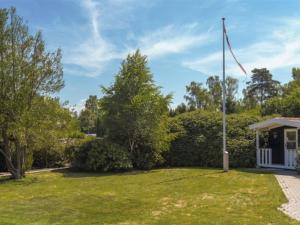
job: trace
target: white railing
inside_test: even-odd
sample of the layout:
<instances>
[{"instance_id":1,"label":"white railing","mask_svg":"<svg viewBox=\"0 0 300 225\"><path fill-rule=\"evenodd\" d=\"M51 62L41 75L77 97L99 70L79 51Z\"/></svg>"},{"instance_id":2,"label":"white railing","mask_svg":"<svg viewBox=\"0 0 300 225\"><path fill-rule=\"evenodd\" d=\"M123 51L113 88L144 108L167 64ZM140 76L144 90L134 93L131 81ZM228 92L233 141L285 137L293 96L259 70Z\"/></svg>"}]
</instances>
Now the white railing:
<instances>
[{"instance_id":1,"label":"white railing","mask_svg":"<svg viewBox=\"0 0 300 225\"><path fill-rule=\"evenodd\" d=\"M297 159L297 154L296 150L286 149L285 152L285 165L287 168L294 169L296 167Z\"/></svg>"},{"instance_id":2,"label":"white railing","mask_svg":"<svg viewBox=\"0 0 300 225\"><path fill-rule=\"evenodd\" d=\"M261 166L268 166L272 165L272 149L270 148L260 148L258 154L259 159L258 161L258 165Z\"/></svg>"}]
</instances>

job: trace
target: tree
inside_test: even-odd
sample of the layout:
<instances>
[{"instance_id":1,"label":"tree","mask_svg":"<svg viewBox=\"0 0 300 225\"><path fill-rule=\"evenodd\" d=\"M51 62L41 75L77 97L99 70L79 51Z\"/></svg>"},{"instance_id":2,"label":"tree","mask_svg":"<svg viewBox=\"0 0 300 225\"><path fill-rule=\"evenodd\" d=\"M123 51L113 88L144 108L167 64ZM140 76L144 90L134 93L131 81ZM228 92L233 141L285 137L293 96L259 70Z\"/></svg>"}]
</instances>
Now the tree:
<instances>
[{"instance_id":1,"label":"tree","mask_svg":"<svg viewBox=\"0 0 300 225\"><path fill-rule=\"evenodd\" d=\"M279 114L283 116L290 117L300 117L300 87L297 87L292 90L287 94L283 96L274 97L267 100L262 112L264 116L265 115Z\"/></svg>"},{"instance_id":2,"label":"tree","mask_svg":"<svg viewBox=\"0 0 300 225\"><path fill-rule=\"evenodd\" d=\"M283 95L289 94L290 92L296 88L300 87L300 68L292 68L292 76L293 80L284 85L282 89Z\"/></svg>"},{"instance_id":3,"label":"tree","mask_svg":"<svg viewBox=\"0 0 300 225\"><path fill-rule=\"evenodd\" d=\"M31 110L24 116L21 125L24 129L24 134L25 134L21 140L22 146L26 145L26 150L28 154L24 154L27 158L24 159L27 169L31 168L31 164L35 167L53 167L62 164L65 159L64 151L66 146L71 140L73 136L79 132L79 124L70 111L65 105L60 103L58 98L53 98L44 96L35 98L32 104Z\"/></svg>"},{"instance_id":4,"label":"tree","mask_svg":"<svg viewBox=\"0 0 300 225\"><path fill-rule=\"evenodd\" d=\"M294 80L300 80L300 68L292 68L292 76Z\"/></svg>"},{"instance_id":5,"label":"tree","mask_svg":"<svg viewBox=\"0 0 300 225\"><path fill-rule=\"evenodd\" d=\"M88 109L84 109L84 110L80 112L79 119L80 123L81 131L88 134L93 133L95 133L96 127L96 122L97 118L96 114L92 114L94 113Z\"/></svg>"},{"instance_id":6,"label":"tree","mask_svg":"<svg viewBox=\"0 0 300 225\"><path fill-rule=\"evenodd\" d=\"M276 96L280 93L280 88L281 90L280 83L277 81L272 79L272 74L265 68L261 68L263 69L256 69L252 70L252 72L251 81L247 82L247 87L244 92L244 96L246 104L247 103L256 104L258 103L261 107L265 101L269 98Z\"/></svg>"},{"instance_id":7,"label":"tree","mask_svg":"<svg viewBox=\"0 0 300 225\"><path fill-rule=\"evenodd\" d=\"M265 105L262 110L263 115L279 114L283 116L294 117L299 117L300 115L300 69L296 68L292 68L292 74L293 80L284 86L282 94L274 97L267 100Z\"/></svg>"},{"instance_id":8,"label":"tree","mask_svg":"<svg viewBox=\"0 0 300 225\"><path fill-rule=\"evenodd\" d=\"M81 130L85 133L95 133L96 131L97 119L99 108L99 102L97 98L97 96L90 95L88 99L86 100L85 104L85 108L84 110L80 112L79 118Z\"/></svg>"},{"instance_id":9,"label":"tree","mask_svg":"<svg viewBox=\"0 0 300 225\"><path fill-rule=\"evenodd\" d=\"M103 119L103 111L101 108L101 99L98 99L96 95L90 95L85 104L85 109L80 112L79 118L81 130L82 132L90 134L91 133L96 133L98 137L99 136L103 136L105 131L104 130L102 121Z\"/></svg>"},{"instance_id":10,"label":"tree","mask_svg":"<svg viewBox=\"0 0 300 225\"><path fill-rule=\"evenodd\" d=\"M107 130L107 136L113 142L125 146L128 150L134 167L146 169L150 168L162 161L162 152L168 149L170 136L167 131L167 126L168 106L171 99L171 95L163 96L159 87L155 86L149 67L147 65L147 58L137 50L134 54L127 56L127 59L122 62L120 71L116 76L114 84L107 88L101 87L104 94L102 101L102 106L104 113L104 123Z\"/></svg>"},{"instance_id":11,"label":"tree","mask_svg":"<svg viewBox=\"0 0 300 225\"><path fill-rule=\"evenodd\" d=\"M222 108L222 83L219 78L219 76L211 76L207 79L206 83L208 87L208 92L210 99L210 108L214 111L220 111Z\"/></svg>"},{"instance_id":12,"label":"tree","mask_svg":"<svg viewBox=\"0 0 300 225\"><path fill-rule=\"evenodd\" d=\"M189 108L192 109L205 109L208 107L209 103L209 97L208 92L203 86L202 88L202 83L198 83L193 81L186 87L187 96L186 94L184 97L188 103Z\"/></svg>"},{"instance_id":13,"label":"tree","mask_svg":"<svg viewBox=\"0 0 300 225\"><path fill-rule=\"evenodd\" d=\"M27 25L23 21L21 17L17 16L15 8L0 9L0 90L0 116L1 122L0 127L2 142L2 146L0 151L4 156L6 160L6 164L8 169L14 178L21 178L24 174L24 162L26 145L22 146L21 141L24 129L20 124L25 114L31 111L32 103L36 97L57 92L64 86L63 77L63 73L61 63L61 53L60 49L54 52L47 52L45 49L45 44L43 40L41 32L37 32L34 36L29 34Z\"/></svg>"},{"instance_id":14,"label":"tree","mask_svg":"<svg viewBox=\"0 0 300 225\"><path fill-rule=\"evenodd\" d=\"M226 112L229 113L236 113L237 111L237 103L236 96L238 89L238 80L232 77L228 76L227 78L226 76L225 86L226 84Z\"/></svg>"},{"instance_id":15,"label":"tree","mask_svg":"<svg viewBox=\"0 0 300 225\"><path fill-rule=\"evenodd\" d=\"M183 103L179 104L175 109L170 109L169 111L169 115L172 117L183 113L188 112L188 107Z\"/></svg>"}]
</instances>

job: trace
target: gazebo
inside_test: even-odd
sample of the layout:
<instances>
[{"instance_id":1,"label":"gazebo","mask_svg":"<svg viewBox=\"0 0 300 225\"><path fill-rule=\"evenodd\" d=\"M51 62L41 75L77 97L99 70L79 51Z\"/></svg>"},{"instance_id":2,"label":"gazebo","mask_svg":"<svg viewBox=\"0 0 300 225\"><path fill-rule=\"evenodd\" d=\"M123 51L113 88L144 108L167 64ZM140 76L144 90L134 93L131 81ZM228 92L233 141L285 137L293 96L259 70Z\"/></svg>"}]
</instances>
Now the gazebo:
<instances>
[{"instance_id":1,"label":"gazebo","mask_svg":"<svg viewBox=\"0 0 300 225\"><path fill-rule=\"evenodd\" d=\"M289 169L296 169L297 163L297 155L299 143L298 143L300 132L298 132L300 128L300 118L284 117L278 117L263 121L250 125L249 128L256 131L256 146L257 166L260 167L276 168ZM268 132L268 139L265 147L260 147L260 134L263 130Z\"/></svg>"}]
</instances>

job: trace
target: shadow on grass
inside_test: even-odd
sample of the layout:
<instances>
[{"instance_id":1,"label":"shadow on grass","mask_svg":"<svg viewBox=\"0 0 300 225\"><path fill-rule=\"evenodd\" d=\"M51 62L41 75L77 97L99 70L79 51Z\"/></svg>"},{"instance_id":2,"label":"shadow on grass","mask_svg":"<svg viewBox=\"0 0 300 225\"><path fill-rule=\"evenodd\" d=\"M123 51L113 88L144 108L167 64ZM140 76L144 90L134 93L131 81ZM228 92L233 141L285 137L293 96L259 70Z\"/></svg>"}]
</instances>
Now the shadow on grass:
<instances>
[{"instance_id":1,"label":"shadow on grass","mask_svg":"<svg viewBox=\"0 0 300 225\"><path fill-rule=\"evenodd\" d=\"M166 180L159 182L153 183L153 184L157 185L155 184L160 184L171 183L180 181L185 180L192 179L196 178L209 176L212 175L220 175L224 173L223 171L214 171L216 172L206 173L205 173L197 175L188 176L184 176L177 178Z\"/></svg>"},{"instance_id":2,"label":"shadow on grass","mask_svg":"<svg viewBox=\"0 0 300 225\"><path fill-rule=\"evenodd\" d=\"M247 173L262 174L266 174L281 175L294 177L298 179L300 179L300 175L294 170L282 169L264 168L239 168L241 169L236 169L237 171Z\"/></svg>"},{"instance_id":3,"label":"shadow on grass","mask_svg":"<svg viewBox=\"0 0 300 225\"><path fill-rule=\"evenodd\" d=\"M246 173L261 174L273 174L277 172L273 170L270 170L262 168L235 168L236 171Z\"/></svg>"},{"instance_id":4,"label":"shadow on grass","mask_svg":"<svg viewBox=\"0 0 300 225\"><path fill-rule=\"evenodd\" d=\"M0 180L0 184L8 183L8 182L12 181L12 178L10 177L1 177Z\"/></svg>"},{"instance_id":5,"label":"shadow on grass","mask_svg":"<svg viewBox=\"0 0 300 225\"><path fill-rule=\"evenodd\" d=\"M144 171L140 170L125 171L107 172L98 172L84 171L80 171L69 169L66 169L62 170L54 170L50 172L61 173L62 173L64 177L69 178L75 178L94 177L98 177L117 176L130 176L135 175L148 174L158 172L155 170Z\"/></svg>"},{"instance_id":6,"label":"shadow on grass","mask_svg":"<svg viewBox=\"0 0 300 225\"><path fill-rule=\"evenodd\" d=\"M15 185L19 185L26 186L34 184L39 183L42 181L40 180L36 177L32 177L25 179L17 179L19 180L14 179L11 177L2 177L0 180L0 185L2 184L13 183Z\"/></svg>"},{"instance_id":7,"label":"shadow on grass","mask_svg":"<svg viewBox=\"0 0 300 225\"><path fill-rule=\"evenodd\" d=\"M62 173L64 177L69 178L75 178L94 177L98 177L119 176L133 176L147 174L151 174L159 172L160 169L168 170L177 169L190 169L209 170L200 174L194 175L190 175L178 177L172 179L168 179L163 181L151 183L154 185L167 183L171 183L180 181L185 180L214 175L220 175L224 173L221 169L217 168L197 167L169 167L167 168L160 168L149 170L136 170L128 171L106 172L88 172L78 171L70 169L68 169L53 171L52 172L58 173Z\"/></svg>"}]
</instances>

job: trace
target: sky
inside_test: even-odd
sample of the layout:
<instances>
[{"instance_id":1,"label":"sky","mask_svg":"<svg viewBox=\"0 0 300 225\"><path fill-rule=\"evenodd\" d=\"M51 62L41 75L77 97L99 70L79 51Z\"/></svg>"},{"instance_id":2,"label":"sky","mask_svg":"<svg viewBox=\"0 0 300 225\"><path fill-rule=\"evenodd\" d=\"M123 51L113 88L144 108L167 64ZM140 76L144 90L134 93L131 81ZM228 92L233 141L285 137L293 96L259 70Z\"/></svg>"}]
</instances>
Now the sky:
<instances>
[{"instance_id":1,"label":"sky","mask_svg":"<svg viewBox=\"0 0 300 225\"><path fill-rule=\"evenodd\" d=\"M49 51L54 51L58 48L62 48L65 86L58 94L62 101L69 101L69 105L80 111L89 95L102 96L100 86L107 86L113 83L114 79L120 68L120 64L127 55L138 49L148 57L149 66L152 72L156 84L161 87L164 94L173 93L173 107L184 101L185 87L192 81L204 83L209 75L222 75L222 31L221 18L225 17L226 28L232 46L236 56L247 72L247 77L236 65L227 48L226 53L226 74L239 79L239 94L251 76L251 70L255 68L266 68L270 70L276 80L286 83L291 79L291 67L300 67L300 29L299 0L248 0L128 0L0 0L0 8L15 6L19 15L24 18L28 25L32 34L41 29Z\"/></svg>"}]
</instances>

